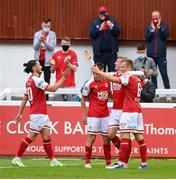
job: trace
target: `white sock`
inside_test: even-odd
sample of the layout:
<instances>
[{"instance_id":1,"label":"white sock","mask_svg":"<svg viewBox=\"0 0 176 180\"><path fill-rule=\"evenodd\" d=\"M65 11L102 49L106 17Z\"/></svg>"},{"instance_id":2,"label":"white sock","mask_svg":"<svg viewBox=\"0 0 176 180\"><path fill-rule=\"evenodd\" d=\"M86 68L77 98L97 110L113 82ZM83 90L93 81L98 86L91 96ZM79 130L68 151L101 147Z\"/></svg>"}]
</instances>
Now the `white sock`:
<instances>
[{"instance_id":1,"label":"white sock","mask_svg":"<svg viewBox=\"0 0 176 180\"><path fill-rule=\"evenodd\" d=\"M55 158L50 161L52 162L56 162L57 160Z\"/></svg>"},{"instance_id":2,"label":"white sock","mask_svg":"<svg viewBox=\"0 0 176 180\"><path fill-rule=\"evenodd\" d=\"M15 157L16 160L21 160L21 158L19 157Z\"/></svg>"},{"instance_id":3,"label":"white sock","mask_svg":"<svg viewBox=\"0 0 176 180\"><path fill-rule=\"evenodd\" d=\"M140 164L142 165L147 165L147 162L143 163Z\"/></svg>"}]
</instances>

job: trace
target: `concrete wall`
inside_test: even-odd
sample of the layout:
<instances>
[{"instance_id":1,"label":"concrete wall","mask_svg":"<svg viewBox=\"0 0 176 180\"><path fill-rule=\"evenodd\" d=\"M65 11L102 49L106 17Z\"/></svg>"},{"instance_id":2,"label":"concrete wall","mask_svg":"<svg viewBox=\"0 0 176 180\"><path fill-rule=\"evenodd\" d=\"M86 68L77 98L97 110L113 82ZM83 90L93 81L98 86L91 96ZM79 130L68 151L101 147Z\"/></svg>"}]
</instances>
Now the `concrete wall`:
<instances>
[{"instance_id":1,"label":"concrete wall","mask_svg":"<svg viewBox=\"0 0 176 180\"><path fill-rule=\"evenodd\" d=\"M6 45L2 44L0 46L0 91L1 91L6 88L23 88L28 75L23 72L23 63L27 61L29 59L33 58L33 54L34 52L32 48L32 45L16 44L10 45L4 44ZM83 53L84 49L90 49L91 51L91 46L87 46L83 45L85 46L72 46L72 49L76 51L78 55L79 67L76 73L76 78L77 86L80 87L83 83L85 80L89 79L90 75L90 68L89 64L84 58ZM176 88L175 71L176 73L176 47L168 47L168 57L167 55L168 63L168 72L170 80L170 83L172 88ZM134 59L136 55L134 46L121 46L119 51L119 55L122 56L126 56L130 57ZM158 81L159 79L159 88L163 88L163 84L159 73ZM52 78L52 82L54 82L55 75L53 73ZM61 47L58 47L54 50L57 50Z\"/></svg>"}]
</instances>

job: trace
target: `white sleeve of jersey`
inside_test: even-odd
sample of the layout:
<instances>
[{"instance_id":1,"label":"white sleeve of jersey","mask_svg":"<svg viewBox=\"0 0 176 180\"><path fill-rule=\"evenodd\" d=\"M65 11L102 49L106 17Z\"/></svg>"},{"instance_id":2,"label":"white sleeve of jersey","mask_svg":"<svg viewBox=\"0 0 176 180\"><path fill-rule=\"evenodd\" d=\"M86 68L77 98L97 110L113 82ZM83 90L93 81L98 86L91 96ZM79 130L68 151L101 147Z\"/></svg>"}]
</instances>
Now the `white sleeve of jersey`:
<instances>
[{"instance_id":1,"label":"white sleeve of jersey","mask_svg":"<svg viewBox=\"0 0 176 180\"><path fill-rule=\"evenodd\" d=\"M143 76L144 74L144 72L142 71L129 71L126 73L130 75Z\"/></svg>"},{"instance_id":2,"label":"white sleeve of jersey","mask_svg":"<svg viewBox=\"0 0 176 180\"><path fill-rule=\"evenodd\" d=\"M35 76L32 77L35 83L36 87L37 87L42 90L45 90L48 85L49 84L40 78Z\"/></svg>"},{"instance_id":3,"label":"white sleeve of jersey","mask_svg":"<svg viewBox=\"0 0 176 180\"><path fill-rule=\"evenodd\" d=\"M88 96L90 92L90 83L91 83L93 78L91 78L91 79L85 82L81 89L81 94L84 96Z\"/></svg>"},{"instance_id":4,"label":"white sleeve of jersey","mask_svg":"<svg viewBox=\"0 0 176 180\"><path fill-rule=\"evenodd\" d=\"M124 74L123 74L119 77L121 80L122 85L127 86L129 82L130 75Z\"/></svg>"}]
</instances>

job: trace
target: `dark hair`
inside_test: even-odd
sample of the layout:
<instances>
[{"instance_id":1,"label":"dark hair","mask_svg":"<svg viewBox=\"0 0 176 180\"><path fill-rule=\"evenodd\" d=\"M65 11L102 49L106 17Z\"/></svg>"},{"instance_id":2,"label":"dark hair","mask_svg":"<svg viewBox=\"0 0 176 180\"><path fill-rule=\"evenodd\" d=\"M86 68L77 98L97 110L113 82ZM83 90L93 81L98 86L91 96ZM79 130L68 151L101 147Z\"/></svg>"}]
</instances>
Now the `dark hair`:
<instances>
[{"instance_id":1,"label":"dark hair","mask_svg":"<svg viewBox=\"0 0 176 180\"><path fill-rule=\"evenodd\" d=\"M51 19L49 18L44 18L43 17L42 22L46 24L46 23L51 22Z\"/></svg>"},{"instance_id":2,"label":"dark hair","mask_svg":"<svg viewBox=\"0 0 176 180\"><path fill-rule=\"evenodd\" d=\"M71 42L71 38L67 36L66 36L61 39L67 42Z\"/></svg>"},{"instance_id":3,"label":"dark hair","mask_svg":"<svg viewBox=\"0 0 176 180\"><path fill-rule=\"evenodd\" d=\"M137 50L141 51L139 50L145 50L145 45L144 44L140 44L138 45L137 46Z\"/></svg>"},{"instance_id":4,"label":"dark hair","mask_svg":"<svg viewBox=\"0 0 176 180\"><path fill-rule=\"evenodd\" d=\"M104 65L103 64L98 62L98 63L95 64L99 69L100 70L104 69Z\"/></svg>"},{"instance_id":5,"label":"dark hair","mask_svg":"<svg viewBox=\"0 0 176 180\"><path fill-rule=\"evenodd\" d=\"M28 73L32 72L31 73L33 72L32 68L37 64L35 63L39 60L29 60L28 62L23 64L24 68L25 66L24 72Z\"/></svg>"}]
</instances>

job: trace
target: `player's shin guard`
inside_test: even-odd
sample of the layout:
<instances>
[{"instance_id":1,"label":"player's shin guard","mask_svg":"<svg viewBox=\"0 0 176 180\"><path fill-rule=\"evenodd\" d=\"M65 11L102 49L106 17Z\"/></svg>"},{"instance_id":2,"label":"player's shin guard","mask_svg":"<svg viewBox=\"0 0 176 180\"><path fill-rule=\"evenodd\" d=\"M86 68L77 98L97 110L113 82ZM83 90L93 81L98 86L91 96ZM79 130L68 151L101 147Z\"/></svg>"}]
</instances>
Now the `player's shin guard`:
<instances>
[{"instance_id":1,"label":"player's shin guard","mask_svg":"<svg viewBox=\"0 0 176 180\"><path fill-rule=\"evenodd\" d=\"M109 145L105 145L104 143L103 148L106 162L106 166L107 165L111 164L111 148L109 143Z\"/></svg>"},{"instance_id":2,"label":"player's shin guard","mask_svg":"<svg viewBox=\"0 0 176 180\"><path fill-rule=\"evenodd\" d=\"M20 145L18 151L16 155L16 157L21 157L25 151L28 146L32 143L32 140L27 137L24 139L23 140Z\"/></svg>"},{"instance_id":3,"label":"player's shin guard","mask_svg":"<svg viewBox=\"0 0 176 180\"><path fill-rule=\"evenodd\" d=\"M140 154L142 163L146 163L147 161L147 149L146 144L144 140L145 139L138 141L138 142L140 149Z\"/></svg>"},{"instance_id":4,"label":"player's shin guard","mask_svg":"<svg viewBox=\"0 0 176 180\"><path fill-rule=\"evenodd\" d=\"M120 147L120 139L116 136L112 139L111 140L112 142L117 149L121 148Z\"/></svg>"},{"instance_id":5,"label":"player's shin guard","mask_svg":"<svg viewBox=\"0 0 176 180\"><path fill-rule=\"evenodd\" d=\"M86 164L89 163L90 163L90 161L92 153L92 147L85 146L85 156Z\"/></svg>"},{"instance_id":6,"label":"player's shin guard","mask_svg":"<svg viewBox=\"0 0 176 180\"><path fill-rule=\"evenodd\" d=\"M125 138L122 138L121 140L119 154L119 162L123 163L127 163L128 162L129 154L129 139Z\"/></svg>"},{"instance_id":7,"label":"player's shin guard","mask_svg":"<svg viewBox=\"0 0 176 180\"><path fill-rule=\"evenodd\" d=\"M47 139L49 140L43 140L43 144L45 151L49 158L51 160L55 158L54 153L52 148L51 139Z\"/></svg>"}]
</instances>

